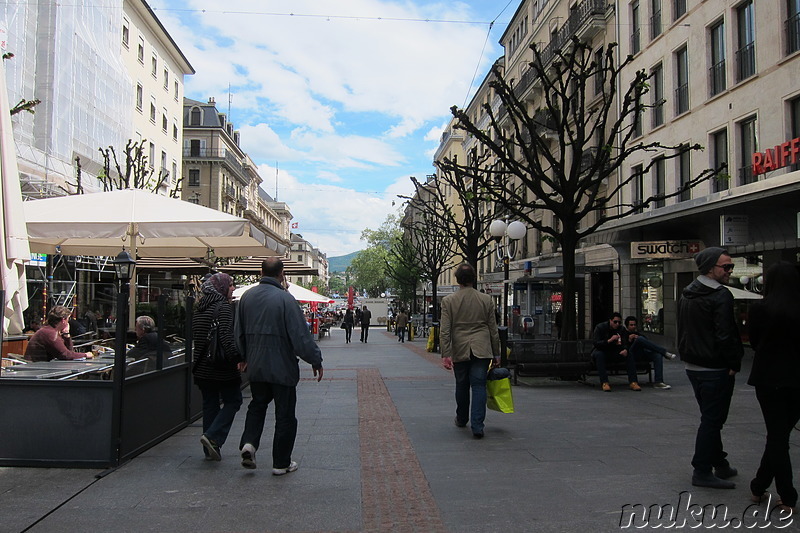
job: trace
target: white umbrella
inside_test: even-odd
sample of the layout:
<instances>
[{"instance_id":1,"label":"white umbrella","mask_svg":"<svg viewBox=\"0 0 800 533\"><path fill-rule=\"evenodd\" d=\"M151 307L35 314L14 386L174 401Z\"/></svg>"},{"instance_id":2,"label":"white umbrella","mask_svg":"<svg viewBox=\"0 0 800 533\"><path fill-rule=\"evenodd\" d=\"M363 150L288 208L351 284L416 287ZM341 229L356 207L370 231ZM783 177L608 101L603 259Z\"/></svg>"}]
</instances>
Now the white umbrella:
<instances>
[{"instance_id":1,"label":"white umbrella","mask_svg":"<svg viewBox=\"0 0 800 533\"><path fill-rule=\"evenodd\" d=\"M334 301L330 298L304 288L296 284L288 283L288 291L298 302L309 303L315 302L318 303L330 303ZM238 299L248 290L258 285L257 283L236 288L233 294L234 299Z\"/></svg>"},{"instance_id":2,"label":"white umbrella","mask_svg":"<svg viewBox=\"0 0 800 533\"><path fill-rule=\"evenodd\" d=\"M48 254L114 256L125 246L135 255L143 257L204 257L211 248L216 256L223 257L258 255L281 255L286 251L284 247L255 228L245 219L187 202L138 189L127 189L106 192L50 198L24 202L28 234L32 251Z\"/></svg>"},{"instance_id":3,"label":"white umbrella","mask_svg":"<svg viewBox=\"0 0 800 533\"><path fill-rule=\"evenodd\" d=\"M0 218L0 268L2 275L0 289L4 290L2 333L20 334L24 326L22 313L28 306L28 300L24 262L31 260L23 211L23 203L20 188L19 175L5 77L4 61L0 58L0 182L0 193L3 212Z\"/></svg>"},{"instance_id":4,"label":"white umbrella","mask_svg":"<svg viewBox=\"0 0 800 533\"><path fill-rule=\"evenodd\" d=\"M725 287L731 292L735 299L761 299L764 297L760 294L736 288L729 286Z\"/></svg>"}]
</instances>

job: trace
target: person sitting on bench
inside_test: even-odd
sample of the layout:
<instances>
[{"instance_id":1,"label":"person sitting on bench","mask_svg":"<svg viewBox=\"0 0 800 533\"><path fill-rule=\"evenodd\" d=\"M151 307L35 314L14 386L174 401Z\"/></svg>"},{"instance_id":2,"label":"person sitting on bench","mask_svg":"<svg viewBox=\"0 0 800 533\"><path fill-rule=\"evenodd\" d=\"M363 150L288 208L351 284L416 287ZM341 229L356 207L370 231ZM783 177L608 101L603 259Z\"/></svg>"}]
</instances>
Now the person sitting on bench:
<instances>
[{"instance_id":1,"label":"person sitting on bench","mask_svg":"<svg viewBox=\"0 0 800 533\"><path fill-rule=\"evenodd\" d=\"M652 342L642 335L637 329L638 322L635 316L629 316L624 319L626 332L623 344L627 346L629 354L634 357L635 361L641 361L648 360L653 362L654 367L655 379L654 388L662 390L666 390L671 389L671 386L664 383L663 376L663 359L673 360L676 358L676 354L669 352L663 347Z\"/></svg>"},{"instance_id":2,"label":"person sitting on bench","mask_svg":"<svg viewBox=\"0 0 800 533\"><path fill-rule=\"evenodd\" d=\"M625 359L630 389L634 391L641 391L641 387L638 385L637 378L635 358L629 354L624 341L626 331L622 326L622 318L620 313L614 312L607 322L600 323L594 329L592 338L594 346L591 356L595 361L603 392L610 392L611 388L608 380L607 363L610 359L614 360Z\"/></svg>"}]
</instances>

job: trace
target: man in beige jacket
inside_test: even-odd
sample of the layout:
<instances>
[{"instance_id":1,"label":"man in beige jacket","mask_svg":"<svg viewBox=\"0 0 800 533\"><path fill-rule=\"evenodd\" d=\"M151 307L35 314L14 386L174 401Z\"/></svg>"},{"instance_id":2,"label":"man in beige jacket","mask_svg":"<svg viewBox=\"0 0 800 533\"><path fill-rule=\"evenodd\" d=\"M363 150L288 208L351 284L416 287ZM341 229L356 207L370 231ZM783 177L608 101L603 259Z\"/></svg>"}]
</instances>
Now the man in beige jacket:
<instances>
[{"instance_id":1,"label":"man in beige jacket","mask_svg":"<svg viewBox=\"0 0 800 533\"><path fill-rule=\"evenodd\" d=\"M440 345L444 369L453 369L456 381L455 395L457 404L455 422L456 426L463 427L470 421L474 438L482 438L484 434L484 422L486 410L486 380L489 367L493 357L498 363L500 356L500 344L493 301L491 297L475 290L476 274L474 267L466 262L457 267L455 277L460 286L457 292L446 297L442 300ZM470 410L470 389L472 397Z\"/></svg>"}]
</instances>

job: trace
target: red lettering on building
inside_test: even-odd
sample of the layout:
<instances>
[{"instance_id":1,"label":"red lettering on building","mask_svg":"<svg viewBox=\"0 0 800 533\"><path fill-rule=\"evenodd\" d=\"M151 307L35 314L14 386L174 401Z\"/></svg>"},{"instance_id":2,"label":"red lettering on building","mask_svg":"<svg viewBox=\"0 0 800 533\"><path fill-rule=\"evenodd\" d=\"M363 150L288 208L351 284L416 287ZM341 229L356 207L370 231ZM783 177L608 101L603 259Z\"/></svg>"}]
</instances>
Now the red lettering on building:
<instances>
[{"instance_id":1,"label":"red lettering on building","mask_svg":"<svg viewBox=\"0 0 800 533\"><path fill-rule=\"evenodd\" d=\"M767 149L763 152L756 152L752 154L751 160L753 175L758 175L782 168L786 166L796 164L800 158L800 137L798 137L769 149Z\"/></svg>"}]
</instances>

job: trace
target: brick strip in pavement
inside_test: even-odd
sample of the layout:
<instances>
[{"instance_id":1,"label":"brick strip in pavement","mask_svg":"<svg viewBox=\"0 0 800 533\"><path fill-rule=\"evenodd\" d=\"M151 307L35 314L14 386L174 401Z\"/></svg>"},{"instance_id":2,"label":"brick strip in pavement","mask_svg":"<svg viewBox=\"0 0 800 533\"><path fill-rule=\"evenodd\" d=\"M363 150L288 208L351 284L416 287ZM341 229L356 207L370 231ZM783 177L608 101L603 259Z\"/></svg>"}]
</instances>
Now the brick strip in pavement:
<instances>
[{"instance_id":1,"label":"brick strip in pavement","mask_svg":"<svg viewBox=\"0 0 800 533\"><path fill-rule=\"evenodd\" d=\"M384 531L405 532L446 532L439 510L396 408L383 381L379 369L358 369L357 377L359 416L359 432L361 467L363 530L370 532Z\"/></svg>"}]
</instances>

